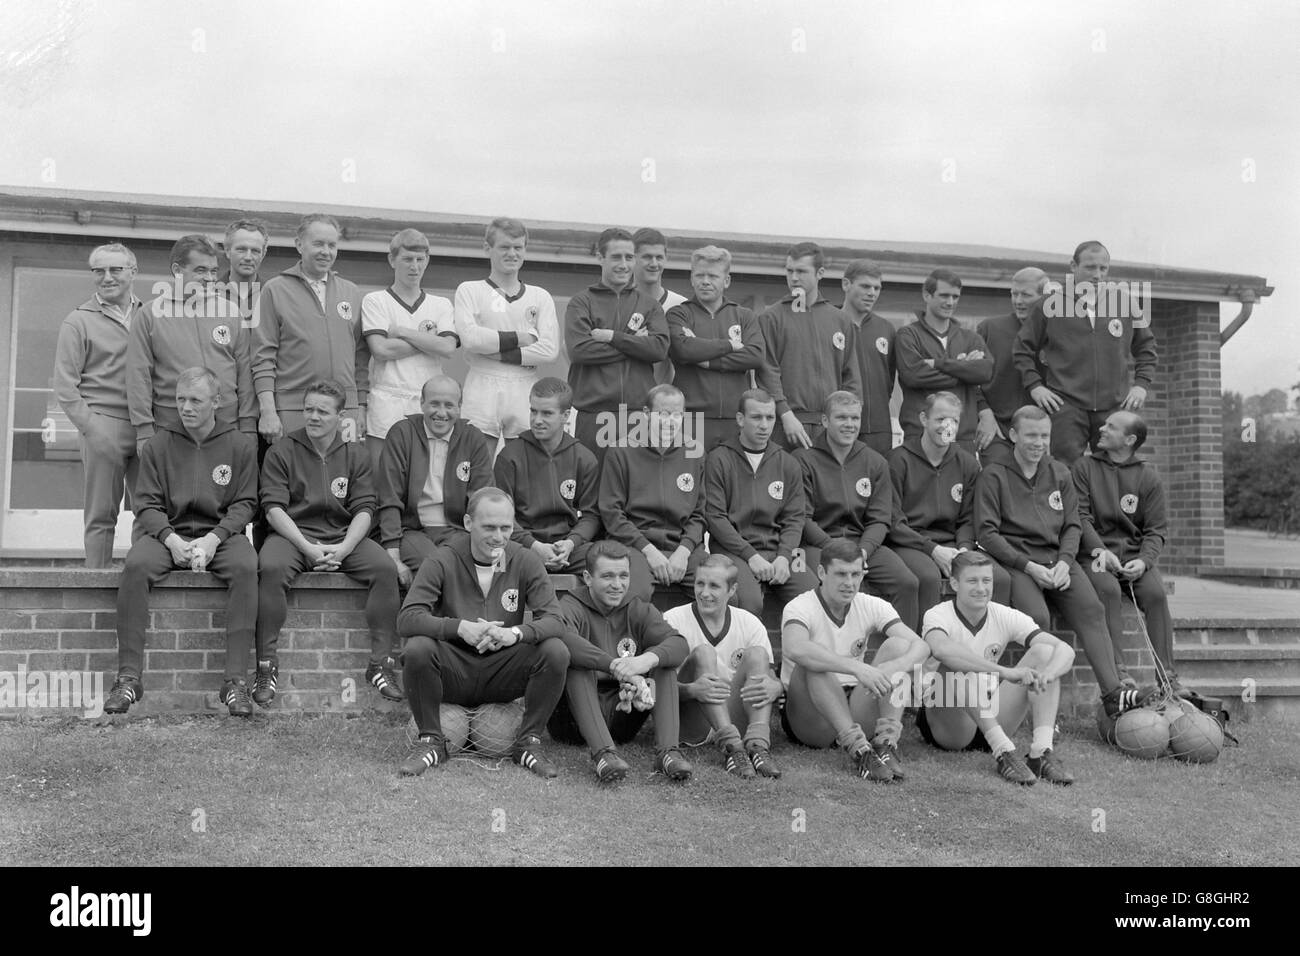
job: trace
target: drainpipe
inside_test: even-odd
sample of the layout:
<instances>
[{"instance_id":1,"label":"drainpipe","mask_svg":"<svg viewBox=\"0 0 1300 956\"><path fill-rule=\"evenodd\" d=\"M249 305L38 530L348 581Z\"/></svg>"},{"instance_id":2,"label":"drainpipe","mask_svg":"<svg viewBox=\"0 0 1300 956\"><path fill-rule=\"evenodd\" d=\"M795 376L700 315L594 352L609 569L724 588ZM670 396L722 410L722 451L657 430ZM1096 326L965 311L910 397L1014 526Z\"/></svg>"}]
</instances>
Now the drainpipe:
<instances>
[{"instance_id":1,"label":"drainpipe","mask_svg":"<svg viewBox=\"0 0 1300 956\"><path fill-rule=\"evenodd\" d=\"M1238 295L1242 310L1220 334L1220 347L1226 344L1244 325L1252 315L1254 305L1258 298L1254 290L1246 287L1240 291Z\"/></svg>"}]
</instances>

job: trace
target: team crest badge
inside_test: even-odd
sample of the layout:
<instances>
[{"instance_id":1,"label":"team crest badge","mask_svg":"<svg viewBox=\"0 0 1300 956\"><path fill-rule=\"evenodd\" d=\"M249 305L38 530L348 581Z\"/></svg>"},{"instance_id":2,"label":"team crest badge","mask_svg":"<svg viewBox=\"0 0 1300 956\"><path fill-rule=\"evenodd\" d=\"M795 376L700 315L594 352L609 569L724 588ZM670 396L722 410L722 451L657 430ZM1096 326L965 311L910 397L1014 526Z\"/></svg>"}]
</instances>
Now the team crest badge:
<instances>
[{"instance_id":1,"label":"team crest badge","mask_svg":"<svg viewBox=\"0 0 1300 956\"><path fill-rule=\"evenodd\" d=\"M955 483L950 490L950 495L954 502L961 503L964 491L964 487L962 483Z\"/></svg>"},{"instance_id":2,"label":"team crest badge","mask_svg":"<svg viewBox=\"0 0 1300 956\"><path fill-rule=\"evenodd\" d=\"M984 657L991 662L996 662L1001 653L1002 645L997 643L987 646L984 650Z\"/></svg>"},{"instance_id":3,"label":"team crest badge","mask_svg":"<svg viewBox=\"0 0 1300 956\"><path fill-rule=\"evenodd\" d=\"M425 319L419 323L419 331L426 333L433 332L436 326L434 321L430 319Z\"/></svg>"},{"instance_id":4,"label":"team crest badge","mask_svg":"<svg viewBox=\"0 0 1300 956\"><path fill-rule=\"evenodd\" d=\"M627 323L627 328L634 332L641 330L645 324L645 319L642 313L638 312L634 312L630 317Z\"/></svg>"},{"instance_id":5,"label":"team crest badge","mask_svg":"<svg viewBox=\"0 0 1300 956\"><path fill-rule=\"evenodd\" d=\"M742 331L740 325L736 324L728 327L728 336L730 341L734 344L742 344Z\"/></svg>"},{"instance_id":6,"label":"team crest badge","mask_svg":"<svg viewBox=\"0 0 1300 956\"><path fill-rule=\"evenodd\" d=\"M228 346L232 339L229 327L223 324L214 328L212 332L212 338L215 343L221 346Z\"/></svg>"},{"instance_id":7,"label":"team crest badge","mask_svg":"<svg viewBox=\"0 0 1300 956\"><path fill-rule=\"evenodd\" d=\"M774 500L783 500L784 486L783 481L777 480L768 485L768 495Z\"/></svg>"},{"instance_id":8,"label":"team crest badge","mask_svg":"<svg viewBox=\"0 0 1300 956\"><path fill-rule=\"evenodd\" d=\"M220 464L214 468L211 476L214 483L220 486L225 486L229 484L232 476L232 470L229 464Z\"/></svg>"},{"instance_id":9,"label":"team crest badge","mask_svg":"<svg viewBox=\"0 0 1300 956\"><path fill-rule=\"evenodd\" d=\"M867 639L865 636L857 639L852 643L850 650L850 656L856 659L862 658L867 646Z\"/></svg>"},{"instance_id":10,"label":"team crest badge","mask_svg":"<svg viewBox=\"0 0 1300 956\"><path fill-rule=\"evenodd\" d=\"M634 656L636 652L636 643L630 636L621 638L618 642L617 647L617 655L621 658L625 658Z\"/></svg>"},{"instance_id":11,"label":"team crest badge","mask_svg":"<svg viewBox=\"0 0 1300 956\"><path fill-rule=\"evenodd\" d=\"M688 472L679 474L676 480L677 487L683 492L690 493L695 487L693 474Z\"/></svg>"},{"instance_id":12,"label":"team crest badge","mask_svg":"<svg viewBox=\"0 0 1300 956\"><path fill-rule=\"evenodd\" d=\"M1120 338L1123 334L1123 325L1120 319L1114 317L1108 324L1108 330L1113 337Z\"/></svg>"},{"instance_id":13,"label":"team crest badge","mask_svg":"<svg viewBox=\"0 0 1300 956\"><path fill-rule=\"evenodd\" d=\"M337 306L337 311L340 317L346 321L352 321L352 307L350 302L346 301L340 301Z\"/></svg>"},{"instance_id":14,"label":"team crest badge","mask_svg":"<svg viewBox=\"0 0 1300 956\"><path fill-rule=\"evenodd\" d=\"M1128 494L1121 497L1120 506L1123 513L1131 515L1136 512L1138 504L1138 499L1136 495Z\"/></svg>"},{"instance_id":15,"label":"team crest badge","mask_svg":"<svg viewBox=\"0 0 1300 956\"><path fill-rule=\"evenodd\" d=\"M334 497L341 499L346 497L348 489L348 479L345 477L338 477L333 480L330 485L330 490Z\"/></svg>"},{"instance_id":16,"label":"team crest badge","mask_svg":"<svg viewBox=\"0 0 1300 956\"><path fill-rule=\"evenodd\" d=\"M743 655L743 649L736 649L730 657L730 667L734 670L738 668L741 664Z\"/></svg>"},{"instance_id":17,"label":"team crest badge","mask_svg":"<svg viewBox=\"0 0 1300 956\"><path fill-rule=\"evenodd\" d=\"M538 307L534 306L528 308L525 313L527 321L531 324L536 324L539 316L539 311Z\"/></svg>"},{"instance_id":18,"label":"team crest badge","mask_svg":"<svg viewBox=\"0 0 1300 956\"><path fill-rule=\"evenodd\" d=\"M572 501L576 493L576 481L573 479L567 479L560 482L559 490L562 497L566 500Z\"/></svg>"},{"instance_id":19,"label":"team crest badge","mask_svg":"<svg viewBox=\"0 0 1300 956\"><path fill-rule=\"evenodd\" d=\"M855 487L858 494L864 498L870 498L872 491L872 486L869 478L863 477L857 481Z\"/></svg>"},{"instance_id":20,"label":"team crest badge","mask_svg":"<svg viewBox=\"0 0 1300 956\"><path fill-rule=\"evenodd\" d=\"M459 480L463 482L468 482L471 470L469 461L461 461L456 468L456 475Z\"/></svg>"},{"instance_id":21,"label":"team crest badge","mask_svg":"<svg viewBox=\"0 0 1300 956\"><path fill-rule=\"evenodd\" d=\"M512 588L504 591L501 596L501 604L504 610L509 613L517 612L519 600L519 593L517 589Z\"/></svg>"},{"instance_id":22,"label":"team crest badge","mask_svg":"<svg viewBox=\"0 0 1300 956\"><path fill-rule=\"evenodd\" d=\"M1049 495L1048 502L1050 508L1056 511L1063 511L1063 506L1062 497L1060 491L1056 490Z\"/></svg>"},{"instance_id":23,"label":"team crest badge","mask_svg":"<svg viewBox=\"0 0 1300 956\"><path fill-rule=\"evenodd\" d=\"M878 352L882 355L888 355L889 351L889 342L884 336L877 338L875 345Z\"/></svg>"},{"instance_id":24,"label":"team crest badge","mask_svg":"<svg viewBox=\"0 0 1300 956\"><path fill-rule=\"evenodd\" d=\"M832 337L832 343L837 350L844 350L845 346L845 338L843 333L836 331Z\"/></svg>"}]
</instances>

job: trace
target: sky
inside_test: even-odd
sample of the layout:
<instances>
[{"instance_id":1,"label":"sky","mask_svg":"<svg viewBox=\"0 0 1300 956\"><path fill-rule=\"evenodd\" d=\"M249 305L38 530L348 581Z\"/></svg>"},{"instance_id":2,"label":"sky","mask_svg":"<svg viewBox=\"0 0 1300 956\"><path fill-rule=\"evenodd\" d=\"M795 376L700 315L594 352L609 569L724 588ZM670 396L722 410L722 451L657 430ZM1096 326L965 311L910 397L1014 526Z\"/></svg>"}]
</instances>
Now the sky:
<instances>
[{"instance_id":1,"label":"sky","mask_svg":"<svg viewBox=\"0 0 1300 956\"><path fill-rule=\"evenodd\" d=\"M1230 0L1092 2L945 0L583 0L294 2L231 0L2 0L0 15L0 185L306 202L567 221L847 239L974 243L1068 254L1081 239L1101 238L1115 259L1264 275L1276 289L1223 351L1224 387L1252 393L1300 382L1300 4Z\"/></svg>"}]
</instances>

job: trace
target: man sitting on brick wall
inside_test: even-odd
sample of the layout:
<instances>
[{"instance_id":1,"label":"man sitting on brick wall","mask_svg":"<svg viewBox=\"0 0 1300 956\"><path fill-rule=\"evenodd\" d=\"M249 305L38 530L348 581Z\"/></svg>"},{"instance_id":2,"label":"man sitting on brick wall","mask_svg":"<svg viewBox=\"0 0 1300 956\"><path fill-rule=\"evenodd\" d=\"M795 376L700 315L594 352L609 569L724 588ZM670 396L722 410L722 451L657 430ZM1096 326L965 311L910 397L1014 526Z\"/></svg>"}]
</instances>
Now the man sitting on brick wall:
<instances>
[{"instance_id":1,"label":"man sitting on brick wall","mask_svg":"<svg viewBox=\"0 0 1300 956\"><path fill-rule=\"evenodd\" d=\"M225 677L220 696L232 715L247 717L253 712L245 677L257 610L257 557L243 532L256 509L257 475L255 438L239 432L233 422L217 425L216 414L221 398L216 374L205 368L191 367L178 374L175 392L179 423L163 423L142 447L135 520L144 532L130 548L117 597L119 673L103 709L108 713L123 713L143 696L144 643L149 614L148 594L151 586L175 569L209 570L229 588Z\"/></svg>"}]
</instances>

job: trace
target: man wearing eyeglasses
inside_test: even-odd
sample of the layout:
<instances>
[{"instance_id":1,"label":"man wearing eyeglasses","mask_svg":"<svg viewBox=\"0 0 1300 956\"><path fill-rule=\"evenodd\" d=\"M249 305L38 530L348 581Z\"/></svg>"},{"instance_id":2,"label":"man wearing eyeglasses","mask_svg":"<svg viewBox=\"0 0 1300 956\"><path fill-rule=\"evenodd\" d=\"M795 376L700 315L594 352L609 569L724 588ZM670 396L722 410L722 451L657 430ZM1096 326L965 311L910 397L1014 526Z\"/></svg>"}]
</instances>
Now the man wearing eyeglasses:
<instances>
[{"instance_id":1,"label":"man wearing eyeglasses","mask_svg":"<svg viewBox=\"0 0 1300 956\"><path fill-rule=\"evenodd\" d=\"M93 296L66 317L59 331L53 379L55 398L79 433L84 471L84 541L87 568L107 567L111 562L116 524L125 492L127 509L131 509L138 466L135 437L128 410L126 382L126 360L130 327L141 305L131 288L138 269L135 254L118 242L97 247L90 255L89 264L95 290Z\"/></svg>"}]
</instances>

